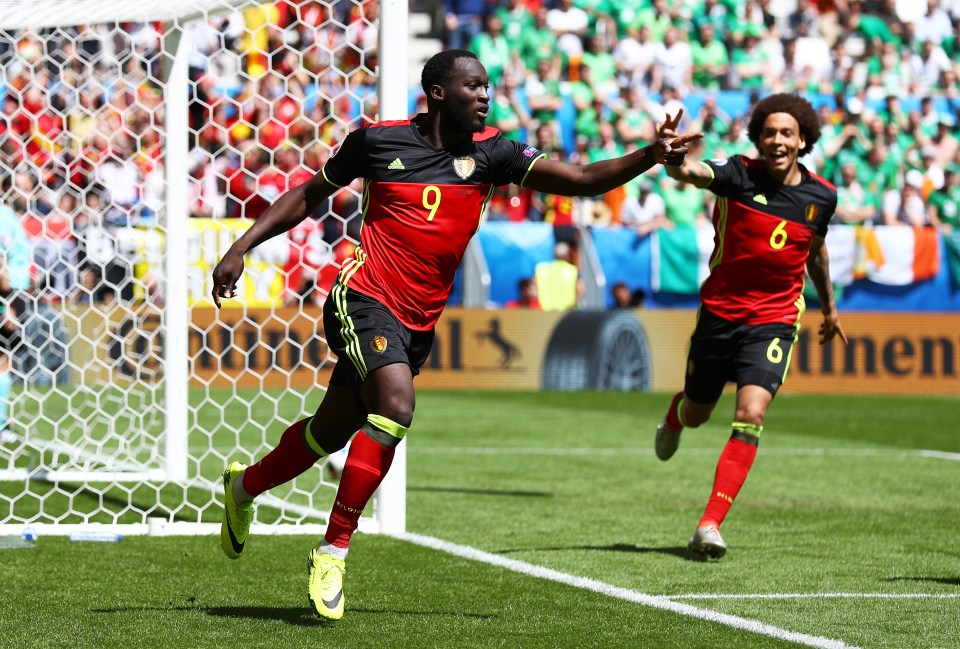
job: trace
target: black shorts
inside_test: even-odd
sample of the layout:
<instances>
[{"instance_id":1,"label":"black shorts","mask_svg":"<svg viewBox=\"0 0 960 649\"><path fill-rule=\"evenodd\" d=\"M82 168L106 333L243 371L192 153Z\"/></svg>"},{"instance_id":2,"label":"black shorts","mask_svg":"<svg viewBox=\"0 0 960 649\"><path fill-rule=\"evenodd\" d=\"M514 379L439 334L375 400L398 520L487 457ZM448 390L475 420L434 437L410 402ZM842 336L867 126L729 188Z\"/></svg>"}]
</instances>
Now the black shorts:
<instances>
[{"instance_id":1,"label":"black shorts","mask_svg":"<svg viewBox=\"0 0 960 649\"><path fill-rule=\"evenodd\" d=\"M752 325L734 323L723 319L701 307L691 340L684 390L690 400L697 403L714 403L720 398L726 382L735 382L739 388L745 385L758 385L775 395L786 375L799 326L779 323Z\"/></svg>"},{"instance_id":2,"label":"black shorts","mask_svg":"<svg viewBox=\"0 0 960 649\"><path fill-rule=\"evenodd\" d=\"M427 359L433 345L434 331L417 331L404 326L380 301L336 284L324 304L323 317L325 334L329 348L339 358L330 379L331 384L349 388L357 393L370 372L390 364L403 363L409 366L412 376L416 376Z\"/></svg>"}]
</instances>

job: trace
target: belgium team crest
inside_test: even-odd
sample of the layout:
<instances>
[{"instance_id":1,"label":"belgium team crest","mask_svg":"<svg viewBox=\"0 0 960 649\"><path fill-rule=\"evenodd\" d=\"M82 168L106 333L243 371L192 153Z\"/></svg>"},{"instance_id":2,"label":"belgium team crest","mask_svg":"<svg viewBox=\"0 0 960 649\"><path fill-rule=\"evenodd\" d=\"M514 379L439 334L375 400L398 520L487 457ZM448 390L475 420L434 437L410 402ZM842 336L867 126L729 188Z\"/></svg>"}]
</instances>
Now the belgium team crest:
<instances>
[{"instance_id":1,"label":"belgium team crest","mask_svg":"<svg viewBox=\"0 0 960 649\"><path fill-rule=\"evenodd\" d=\"M817 218L819 214L819 210L816 204L811 202L806 205L804 211L805 218L807 222L812 224Z\"/></svg>"},{"instance_id":2,"label":"belgium team crest","mask_svg":"<svg viewBox=\"0 0 960 649\"><path fill-rule=\"evenodd\" d=\"M453 163L454 169L458 176L465 180L473 174L476 168L476 160L471 156L463 156L454 159Z\"/></svg>"},{"instance_id":3,"label":"belgium team crest","mask_svg":"<svg viewBox=\"0 0 960 649\"><path fill-rule=\"evenodd\" d=\"M375 352L379 353L383 353L386 349L388 345L388 341L384 336L380 335L376 335L370 342L370 348Z\"/></svg>"}]
</instances>

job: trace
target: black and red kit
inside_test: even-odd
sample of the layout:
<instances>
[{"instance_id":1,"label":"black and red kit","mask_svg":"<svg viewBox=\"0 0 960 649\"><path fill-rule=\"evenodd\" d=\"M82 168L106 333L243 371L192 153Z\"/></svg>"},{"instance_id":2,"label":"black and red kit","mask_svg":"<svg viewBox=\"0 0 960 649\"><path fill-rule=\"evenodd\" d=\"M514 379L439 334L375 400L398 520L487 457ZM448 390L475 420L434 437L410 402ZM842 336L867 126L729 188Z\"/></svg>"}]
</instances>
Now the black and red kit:
<instances>
[{"instance_id":1,"label":"black and red kit","mask_svg":"<svg viewBox=\"0 0 960 649\"><path fill-rule=\"evenodd\" d=\"M488 127L453 149L439 149L426 142L416 127L422 115L409 120L380 122L351 132L322 170L327 181L342 188L357 178L364 178L360 244L354 257L344 264L339 281L347 287L382 302L407 328L423 331L432 329L440 316L451 291L456 272L471 238L481 225L482 212L495 187L511 183L521 184L534 162L543 156L536 148L503 137L498 129Z\"/></svg>"},{"instance_id":2,"label":"black and red kit","mask_svg":"<svg viewBox=\"0 0 960 649\"><path fill-rule=\"evenodd\" d=\"M811 241L815 236L824 237L837 204L836 186L799 165L802 179L798 185L784 185L771 176L762 160L734 156L728 159L702 161L713 172L713 179L707 188L717 196L713 214L716 247L710 260L710 275L700 288L701 302L709 311L729 321L743 324L796 323L805 308L803 293L805 266Z\"/></svg>"}]
</instances>

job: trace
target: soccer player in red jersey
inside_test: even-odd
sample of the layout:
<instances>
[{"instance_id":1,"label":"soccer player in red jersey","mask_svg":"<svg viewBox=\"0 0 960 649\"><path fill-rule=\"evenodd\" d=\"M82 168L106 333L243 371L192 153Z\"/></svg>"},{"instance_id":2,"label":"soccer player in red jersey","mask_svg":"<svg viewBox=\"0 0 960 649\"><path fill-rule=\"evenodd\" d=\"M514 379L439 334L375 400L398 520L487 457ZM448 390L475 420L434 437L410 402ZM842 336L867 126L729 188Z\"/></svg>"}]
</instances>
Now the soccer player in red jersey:
<instances>
[{"instance_id":1,"label":"soccer player in red jersey","mask_svg":"<svg viewBox=\"0 0 960 649\"><path fill-rule=\"evenodd\" d=\"M837 203L837 190L831 183L807 170L797 159L810 151L820 136L819 116L808 102L797 95L774 94L758 102L751 115L747 133L759 152L759 160L738 156L701 162L687 157L681 165L665 167L671 177L712 191L717 197L713 213L716 243L710 261L710 274L701 287L698 318L689 349L684 390L676 394L656 432L655 451L660 460L669 460L677 450L683 427L697 427L708 420L728 380L737 382L737 395L732 434L720 457L709 502L688 547L698 558L721 558L728 548L718 532L754 461L767 410L784 379L805 305L803 291L805 268L811 277L822 306L823 321L818 332L821 345L838 336L846 344L830 281L828 253L824 238ZM658 126L658 138L669 138L674 133L678 119L669 119Z\"/></svg>"},{"instance_id":2,"label":"soccer player in red jersey","mask_svg":"<svg viewBox=\"0 0 960 649\"><path fill-rule=\"evenodd\" d=\"M227 557L237 559L243 550L253 516L252 498L303 473L320 459L343 448L353 436L324 539L309 555L309 599L320 618L340 620L344 610L342 582L350 539L364 509L390 467L396 448L412 425L415 401L413 381L431 351L435 326L449 296L455 274L471 237L480 226L483 208L497 186L513 183L540 192L568 195L600 195L659 164L681 164L686 154L686 144L702 135L672 136L622 157L583 166L549 160L534 147L504 138L498 130L484 125L489 109L488 74L472 52L450 49L433 56L423 67L421 82L427 98L427 112L408 120L377 123L351 132L322 170L308 181L282 194L270 208L233 244L213 271L213 301L235 296L246 253L265 240L292 229L328 197L360 176L365 179L360 244L353 258L345 262L324 306L324 333L338 359L317 413L288 427L273 450L249 468L235 461L224 470L225 511L220 544Z\"/></svg>"}]
</instances>

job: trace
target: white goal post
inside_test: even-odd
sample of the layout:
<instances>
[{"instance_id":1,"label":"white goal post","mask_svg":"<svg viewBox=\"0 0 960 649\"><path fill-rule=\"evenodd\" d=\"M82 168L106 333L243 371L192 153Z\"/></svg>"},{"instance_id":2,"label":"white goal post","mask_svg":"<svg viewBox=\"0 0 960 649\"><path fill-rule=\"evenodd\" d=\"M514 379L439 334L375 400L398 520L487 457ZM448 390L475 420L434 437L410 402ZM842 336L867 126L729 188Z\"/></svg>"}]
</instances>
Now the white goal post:
<instances>
[{"instance_id":1,"label":"white goal post","mask_svg":"<svg viewBox=\"0 0 960 649\"><path fill-rule=\"evenodd\" d=\"M300 228L264 244L249 256L241 295L217 311L209 298L211 266L270 200L328 158L338 139L365 120L408 117L407 0L336 0L332 1L154 0L138 3L109 0L19 0L0 12L0 83L4 102L0 138L0 176L6 177L4 203L15 210L31 248L29 285L20 285L22 342L12 360L10 415L0 443L0 536L20 533L28 524L42 535L100 528L122 534L213 534L219 529L222 467L231 459L249 463L273 447L285 427L315 410L333 362L322 336L321 300L343 248L354 242L359 202L335 203ZM322 534L336 487L336 476L320 466L260 498L253 533ZM406 445L402 443L369 512L361 518L360 531L399 534L406 528Z\"/></svg>"}]
</instances>

